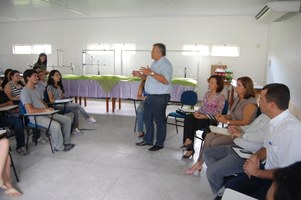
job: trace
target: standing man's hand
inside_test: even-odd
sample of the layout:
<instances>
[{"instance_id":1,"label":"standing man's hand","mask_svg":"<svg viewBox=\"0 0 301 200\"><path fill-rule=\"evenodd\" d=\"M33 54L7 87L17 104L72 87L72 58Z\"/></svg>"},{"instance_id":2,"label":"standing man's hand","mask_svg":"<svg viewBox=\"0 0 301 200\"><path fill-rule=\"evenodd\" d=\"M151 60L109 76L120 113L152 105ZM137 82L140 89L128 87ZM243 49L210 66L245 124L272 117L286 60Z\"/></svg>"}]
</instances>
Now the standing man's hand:
<instances>
[{"instance_id":1,"label":"standing man's hand","mask_svg":"<svg viewBox=\"0 0 301 200\"><path fill-rule=\"evenodd\" d=\"M141 73L147 75L147 76L151 75L152 71L149 67L149 66L145 67L141 67L140 70Z\"/></svg>"},{"instance_id":2,"label":"standing man's hand","mask_svg":"<svg viewBox=\"0 0 301 200\"><path fill-rule=\"evenodd\" d=\"M141 75L141 72L137 70L133 70L132 73L133 76L135 77L139 77L140 79Z\"/></svg>"}]
</instances>

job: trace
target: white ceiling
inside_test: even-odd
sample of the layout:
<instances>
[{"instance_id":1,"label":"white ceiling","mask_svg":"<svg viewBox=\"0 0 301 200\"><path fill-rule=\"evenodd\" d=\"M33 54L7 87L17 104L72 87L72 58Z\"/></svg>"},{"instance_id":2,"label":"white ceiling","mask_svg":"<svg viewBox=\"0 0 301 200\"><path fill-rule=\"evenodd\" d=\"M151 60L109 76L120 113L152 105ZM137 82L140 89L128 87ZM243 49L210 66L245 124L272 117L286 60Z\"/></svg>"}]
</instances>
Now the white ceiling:
<instances>
[{"instance_id":1,"label":"white ceiling","mask_svg":"<svg viewBox=\"0 0 301 200\"><path fill-rule=\"evenodd\" d=\"M139 17L162 16L255 16L270 0L0 0L0 22L13 22L24 21L47 20L71 19L88 18L128 17Z\"/></svg>"}]
</instances>

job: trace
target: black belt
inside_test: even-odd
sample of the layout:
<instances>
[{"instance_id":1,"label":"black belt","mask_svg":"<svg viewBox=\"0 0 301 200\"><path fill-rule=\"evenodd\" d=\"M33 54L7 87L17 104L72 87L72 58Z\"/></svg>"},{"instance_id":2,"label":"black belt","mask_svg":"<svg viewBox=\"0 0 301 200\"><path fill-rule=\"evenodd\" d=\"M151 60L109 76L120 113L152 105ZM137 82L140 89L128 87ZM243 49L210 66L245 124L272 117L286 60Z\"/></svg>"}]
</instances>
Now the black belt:
<instances>
[{"instance_id":1,"label":"black belt","mask_svg":"<svg viewBox=\"0 0 301 200\"><path fill-rule=\"evenodd\" d=\"M167 96L171 94L169 94L148 94L148 96Z\"/></svg>"}]
</instances>

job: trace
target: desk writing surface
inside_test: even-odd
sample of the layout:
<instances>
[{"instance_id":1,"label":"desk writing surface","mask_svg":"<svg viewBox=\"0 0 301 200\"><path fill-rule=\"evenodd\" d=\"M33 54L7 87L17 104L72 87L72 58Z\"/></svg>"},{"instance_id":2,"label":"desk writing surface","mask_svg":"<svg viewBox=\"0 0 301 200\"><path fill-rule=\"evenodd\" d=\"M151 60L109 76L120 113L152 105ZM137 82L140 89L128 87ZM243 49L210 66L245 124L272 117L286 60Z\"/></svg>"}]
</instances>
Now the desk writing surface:
<instances>
[{"instance_id":1,"label":"desk writing surface","mask_svg":"<svg viewBox=\"0 0 301 200\"><path fill-rule=\"evenodd\" d=\"M2 107L1 106L0 111L8 111L14 109L18 107L18 105L10 105L12 106L8 106Z\"/></svg>"},{"instance_id":2,"label":"desk writing surface","mask_svg":"<svg viewBox=\"0 0 301 200\"><path fill-rule=\"evenodd\" d=\"M34 113L28 114L30 113L23 114L26 116L45 116L54 114L60 112L60 110L54 110L52 111L46 112Z\"/></svg>"},{"instance_id":3,"label":"desk writing surface","mask_svg":"<svg viewBox=\"0 0 301 200\"><path fill-rule=\"evenodd\" d=\"M228 188L226 188L222 198L222 200L257 200L254 198L241 193Z\"/></svg>"}]
</instances>

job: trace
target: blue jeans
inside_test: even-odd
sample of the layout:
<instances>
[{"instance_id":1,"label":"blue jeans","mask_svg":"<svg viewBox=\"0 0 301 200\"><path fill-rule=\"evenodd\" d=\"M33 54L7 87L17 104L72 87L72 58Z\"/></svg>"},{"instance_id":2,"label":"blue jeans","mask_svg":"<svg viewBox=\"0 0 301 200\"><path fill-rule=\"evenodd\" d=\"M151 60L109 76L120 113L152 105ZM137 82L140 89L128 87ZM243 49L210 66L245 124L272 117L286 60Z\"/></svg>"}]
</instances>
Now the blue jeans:
<instances>
[{"instance_id":1,"label":"blue jeans","mask_svg":"<svg viewBox=\"0 0 301 200\"><path fill-rule=\"evenodd\" d=\"M13 128L15 131L15 136L17 144L16 150L17 149L18 149L24 146L25 146L25 142L24 129L22 120L20 118L13 116L0 116L0 120L1 124L0 125L3 126L13 126Z\"/></svg>"},{"instance_id":2,"label":"blue jeans","mask_svg":"<svg viewBox=\"0 0 301 200\"><path fill-rule=\"evenodd\" d=\"M154 121L155 121L157 129L156 141L155 145L162 147L164 147L164 143L166 136L166 112L167 104L170 99L170 95L168 94L163 94L161 95L148 95L145 101L144 106L144 120L146 128L146 133L144 137L144 141L148 144L152 145L153 144L154 136Z\"/></svg>"},{"instance_id":3,"label":"blue jeans","mask_svg":"<svg viewBox=\"0 0 301 200\"><path fill-rule=\"evenodd\" d=\"M224 182L224 177L232 175L236 173L243 173L243 165L245 161L245 159L240 158L233 150L231 145L224 145L220 146L214 146L209 148L204 151L204 159L207 166L207 168L206 172L208 181L210 185L211 189L214 194L217 194L218 190L223 186Z\"/></svg>"},{"instance_id":4,"label":"blue jeans","mask_svg":"<svg viewBox=\"0 0 301 200\"><path fill-rule=\"evenodd\" d=\"M144 101L141 101L138 107L137 108L136 112L137 122L137 126L138 132L144 132L144 122L143 117L144 113L143 115L144 111Z\"/></svg>"},{"instance_id":5,"label":"blue jeans","mask_svg":"<svg viewBox=\"0 0 301 200\"><path fill-rule=\"evenodd\" d=\"M227 182L226 181L225 187L245 194L261 200L264 200L266 196L267 191L272 183L272 181L271 180L263 179L258 178L253 176L250 178L244 173L240 175L239 176L232 179ZM263 169L263 167L260 168Z\"/></svg>"}]
</instances>

